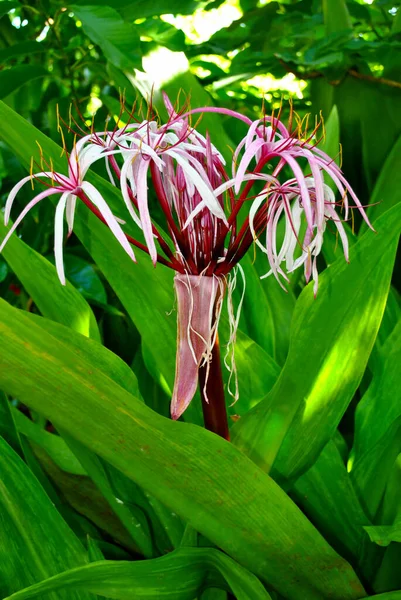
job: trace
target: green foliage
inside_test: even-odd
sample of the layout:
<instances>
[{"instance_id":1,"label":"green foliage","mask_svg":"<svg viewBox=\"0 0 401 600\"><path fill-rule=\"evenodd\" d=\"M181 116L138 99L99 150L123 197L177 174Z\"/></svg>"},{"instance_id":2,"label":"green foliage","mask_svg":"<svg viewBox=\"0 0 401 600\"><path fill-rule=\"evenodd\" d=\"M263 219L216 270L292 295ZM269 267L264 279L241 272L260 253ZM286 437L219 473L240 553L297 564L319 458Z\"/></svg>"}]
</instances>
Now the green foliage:
<instances>
[{"instance_id":1,"label":"green foliage","mask_svg":"<svg viewBox=\"0 0 401 600\"><path fill-rule=\"evenodd\" d=\"M136 251L138 262L134 266L108 229L83 206L78 207L73 233L65 242L66 287L60 285L53 262L53 204L51 198L33 209L0 256L0 599L166 598L187 600L315 600L400 599L401 590L401 441L401 295L398 241L401 229L400 189L401 9L399 0L274 0L268 3L239 0L234 21L225 27L221 0L114 0L88 0L64 5L56 0L0 1L0 199L2 207L13 184L46 160L63 173L67 165L60 146L59 116L68 148L77 134L89 133L94 115L99 130L127 117L120 113L120 102L145 106L154 82L152 102L163 118L167 115L160 99L162 89L183 105L189 96L193 106L218 105L258 118L263 98L267 114L282 107L282 120L287 118L289 98L300 117L323 114L325 127L320 146L340 165L367 210L376 232L356 220L345 224L350 244L350 265L345 262L328 223L317 299L301 275L294 275L286 294L273 278L259 279L269 268L263 257L251 251L241 262L247 283L236 343L236 362L241 398L229 408L232 444L204 430L199 397L195 397L181 423L169 420L169 405L175 372L176 318L172 271ZM207 113L197 125L201 133L211 132L230 166L232 150L245 133L244 125L224 117ZM100 176L96 165L86 177L100 190L127 233L141 239L114 186ZM206 15L221 28L206 40L187 24L192 15ZM13 217L34 195L28 183L17 195ZM228 318L223 315L219 332L223 349L230 336ZM154 190L149 188L150 203L156 207ZM235 290L234 305L239 304L241 289ZM8 230L0 223L0 242Z\"/></svg>"}]
</instances>

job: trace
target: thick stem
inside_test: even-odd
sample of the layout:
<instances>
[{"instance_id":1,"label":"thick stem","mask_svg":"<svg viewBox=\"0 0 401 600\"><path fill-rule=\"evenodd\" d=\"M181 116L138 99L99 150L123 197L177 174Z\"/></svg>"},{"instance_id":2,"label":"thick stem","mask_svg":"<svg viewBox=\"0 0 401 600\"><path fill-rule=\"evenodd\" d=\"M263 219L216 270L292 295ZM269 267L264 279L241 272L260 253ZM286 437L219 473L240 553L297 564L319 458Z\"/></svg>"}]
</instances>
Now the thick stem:
<instances>
[{"instance_id":1,"label":"thick stem","mask_svg":"<svg viewBox=\"0 0 401 600\"><path fill-rule=\"evenodd\" d=\"M209 430L213 432L227 440L230 440L224 392L224 387L222 375L219 341L218 336L212 351L212 357L207 374L207 365L199 367L199 383L205 427Z\"/></svg>"}]
</instances>

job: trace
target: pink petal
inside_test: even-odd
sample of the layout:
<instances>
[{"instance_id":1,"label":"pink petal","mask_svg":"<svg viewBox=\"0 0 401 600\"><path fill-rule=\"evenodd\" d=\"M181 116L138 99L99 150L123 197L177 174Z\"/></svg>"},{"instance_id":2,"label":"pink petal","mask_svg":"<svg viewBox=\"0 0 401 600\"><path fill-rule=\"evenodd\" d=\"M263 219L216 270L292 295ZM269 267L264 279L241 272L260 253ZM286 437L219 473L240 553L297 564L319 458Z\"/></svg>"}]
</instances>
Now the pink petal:
<instances>
[{"instance_id":1,"label":"pink petal","mask_svg":"<svg viewBox=\"0 0 401 600\"><path fill-rule=\"evenodd\" d=\"M214 318L214 307L220 290L219 281L214 277L176 274L174 282L177 299L177 345L175 381L171 404L171 415L173 419L178 419L186 409L195 394L198 382L198 370L204 354L212 349L213 342L212 337L212 330Z\"/></svg>"}]
</instances>

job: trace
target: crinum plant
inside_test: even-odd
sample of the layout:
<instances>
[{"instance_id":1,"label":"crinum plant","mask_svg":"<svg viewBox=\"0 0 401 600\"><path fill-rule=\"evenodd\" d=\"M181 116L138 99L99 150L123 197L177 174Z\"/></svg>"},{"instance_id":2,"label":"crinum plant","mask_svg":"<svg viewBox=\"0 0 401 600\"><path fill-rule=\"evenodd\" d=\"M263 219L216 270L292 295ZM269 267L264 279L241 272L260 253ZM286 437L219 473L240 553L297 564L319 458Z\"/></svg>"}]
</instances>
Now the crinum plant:
<instances>
[{"instance_id":1,"label":"crinum plant","mask_svg":"<svg viewBox=\"0 0 401 600\"><path fill-rule=\"evenodd\" d=\"M54 232L55 263L60 281L65 284L63 261L64 217L71 235L77 201L83 202L111 231L130 258L136 262L134 248L146 252L155 266L158 262L175 271L174 285L177 301L177 345L175 382L171 402L171 417L178 420L192 400L199 384L206 427L225 438L229 437L218 333L218 326L223 303L226 298L230 331L229 341L224 353L224 362L230 373L228 391L236 402L240 395L240 384L237 380L234 349L241 307L246 284L240 261L254 243L267 256L267 272L263 277L273 275L281 286L295 269L303 267L306 281L313 279L315 296L318 290L318 257L322 249L327 223L332 223L340 239L346 261L349 256L347 234L342 221L350 220L350 212L355 206L370 227L369 221L362 206L334 159L318 148L319 123L310 133L305 122L291 110L288 126L280 120L281 112L252 121L247 117L229 109L176 107L164 93L164 102L169 117L163 123L150 106L146 117L134 109L130 112L126 123L111 130L83 132L77 122L79 138L70 150L64 147L68 168L66 173L54 172L50 164L37 173L33 172L14 186L7 199L4 220L7 225L16 195L26 183L38 181L48 186L26 205L2 242L0 251L28 212L47 197L60 194L55 211ZM231 165L227 165L210 132L203 136L193 122L193 114L217 112L246 124L247 132L233 152ZM86 176L91 166L101 159L104 163L110 182L119 189L121 197L121 214L132 219L141 232L142 242L124 233L124 221L113 213L106 200ZM149 185L153 188L164 219L163 229L154 221L148 195ZM239 278L243 282L242 300L234 307L233 292ZM339 192L340 202L328 183L328 179ZM354 207L349 206L349 197L354 201Z\"/></svg>"}]
</instances>

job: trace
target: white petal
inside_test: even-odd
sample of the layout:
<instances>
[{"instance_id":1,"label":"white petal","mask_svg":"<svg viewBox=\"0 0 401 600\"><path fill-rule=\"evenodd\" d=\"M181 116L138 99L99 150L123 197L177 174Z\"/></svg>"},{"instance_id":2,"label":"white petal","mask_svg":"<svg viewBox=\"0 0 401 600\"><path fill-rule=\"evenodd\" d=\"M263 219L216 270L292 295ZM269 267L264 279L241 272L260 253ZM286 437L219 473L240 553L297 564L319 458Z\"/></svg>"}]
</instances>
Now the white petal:
<instances>
[{"instance_id":1,"label":"white petal","mask_svg":"<svg viewBox=\"0 0 401 600\"><path fill-rule=\"evenodd\" d=\"M29 181L33 180L33 176L26 176L13 187L8 196L5 207L4 220L4 224L7 225L9 220L12 207L14 201L17 194L22 187ZM35 178L39 177L54 178L54 174L47 172L40 172L34 175Z\"/></svg>"},{"instance_id":2,"label":"white petal","mask_svg":"<svg viewBox=\"0 0 401 600\"><path fill-rule=\"evenodd\" d=\"M27 204L16 220L4 239L0 246L0 253L4 248L4 247L12 234L26 215L34 206L44 198L51 195L60 193L60 190L51 188L39 194Z\"/></svg>"},{"instance_id":3,"label":"white petal","mask_svg":"<svg viewBox=\"0 0 401 600\"><path fill-rule=\"evenodd\" d=\"M56 207L54 226L54 243L55 265L60 282L64 285L66 284L63 261L63 236L64 214L69 195L69 193L63 193Z\"/></svg>"},{"instance_id":4,"label":"white petal","mask_svg":"<svg viewBox=\"0 0 401 600\"><path fill-rule=\"evenodd\" d=\"M121 170L120 178L120 182L121 190L124 202L132 218L137 225L142 229L142 223L135 210L131 199L129 194L128 181L130 181L131 185L131 190L135 195L136 189L136 184L133 180L132 169L132 157L125 161Z\"/></svg>"},{"instance_id":5,"label":"white petal","mask_svg":"<svg viewBox=\"0 0 401 600\"><path fill-rule=\"evenodd\" d=\"M213 191L202 178L200 174L178 153L168 149L165 153L174 158L195 186L210 212L220 219L222 219L225 224L228 224L224 212Z\"/></svg>"}]
</instances>

